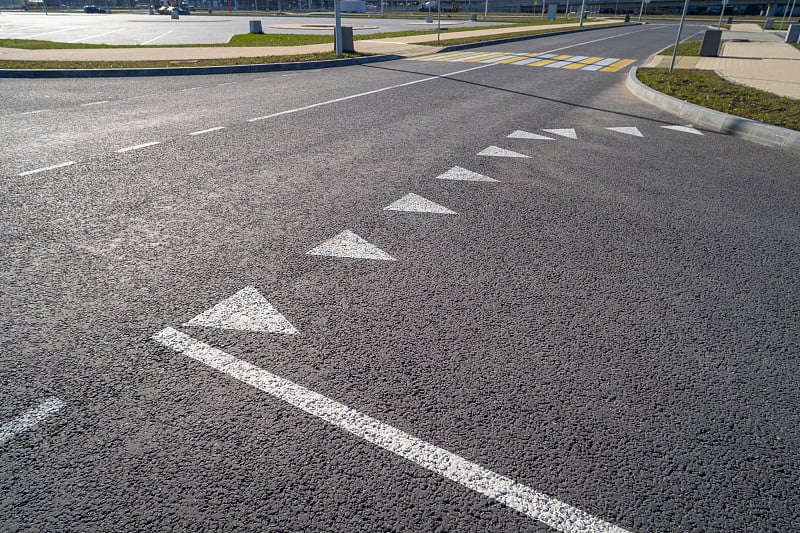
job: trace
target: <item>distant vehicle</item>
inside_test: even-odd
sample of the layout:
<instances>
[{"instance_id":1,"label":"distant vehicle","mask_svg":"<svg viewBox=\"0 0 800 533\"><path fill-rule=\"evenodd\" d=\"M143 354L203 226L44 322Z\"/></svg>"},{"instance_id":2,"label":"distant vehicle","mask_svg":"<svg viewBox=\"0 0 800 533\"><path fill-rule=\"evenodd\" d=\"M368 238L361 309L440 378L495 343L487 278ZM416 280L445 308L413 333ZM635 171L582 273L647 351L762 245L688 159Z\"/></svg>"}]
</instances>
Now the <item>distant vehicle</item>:
<instances>
[{"instance_id":1,"label":"distant vehicle","mask_svg":"<svg viewBox=\"0 0 800 533\"><path fill-rule=\"evenodd\" d=\"M92 5L88 5L83 7L83 12L86 13L101 14L105 14L110 13L110 10L102 8Z\"/></svg>"},{"instance_id":2,"label":"distant vehicle","mask_svg":"<svg viewBox=\"0 0 800 533\"><path fill-rule=\"evenodd\" d=\"M164 15L170 15L174 12L176 12L180 15L190 15L190 11L187 7L167 6L163 6L158 9L158 13Z\"/></svg>"},{"instance_id":3,"label":"distant vehicle","mask_svg":"<svg viewBox=\"0 0 800 533\"><path fill-rule=\"evenodd\" d=\"M438 8L439 3L435 0L430 0L432 1L427 1L421 4L419 10L420 11L426 12L430 10L432 12L438 11L439 7ZM453 3L443 1L441 8L443 12L458 12L460 9L460 3L451 4Z\"/></svg>"}]
</instances>

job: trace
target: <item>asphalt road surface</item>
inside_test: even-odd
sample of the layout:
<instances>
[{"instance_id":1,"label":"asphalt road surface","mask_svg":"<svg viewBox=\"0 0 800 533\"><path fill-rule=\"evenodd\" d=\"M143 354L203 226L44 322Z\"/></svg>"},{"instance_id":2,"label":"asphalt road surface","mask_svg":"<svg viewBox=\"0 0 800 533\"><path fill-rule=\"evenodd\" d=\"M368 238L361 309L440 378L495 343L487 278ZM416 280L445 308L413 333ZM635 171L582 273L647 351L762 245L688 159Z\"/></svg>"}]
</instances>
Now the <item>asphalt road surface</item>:
<instances>
[{"instance_id":1,"label":"asphalt road surface","mask_svg":"<svg viewBox=\"0 0 800 533\"><path fill-rule=\"evenodd\" d=\"M7 80L0 84L2 261L0 391L0 524L3 531L180 530L342 531L794 531L800 529L800 398L797 385L800 242L799 157L686 125L636 100L623 88L627 67L614 72L583 67L645 57L674 40L674 26L647 26L561 36L471 50L465 55L291 73L153 79ZM554 55L523 64L501 53Z\"/></svg>"}]
</instances>

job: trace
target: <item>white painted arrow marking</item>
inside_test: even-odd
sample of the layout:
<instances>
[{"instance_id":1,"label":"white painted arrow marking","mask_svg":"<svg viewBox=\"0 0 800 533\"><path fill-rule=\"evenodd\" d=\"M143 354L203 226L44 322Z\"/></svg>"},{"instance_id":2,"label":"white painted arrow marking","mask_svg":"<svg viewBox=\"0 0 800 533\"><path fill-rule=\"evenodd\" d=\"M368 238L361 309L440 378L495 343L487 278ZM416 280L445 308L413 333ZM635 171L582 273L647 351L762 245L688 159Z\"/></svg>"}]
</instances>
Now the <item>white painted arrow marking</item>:
<instances>
[{"instance_id":1,"label":"white painted arrow marking","mask_svg":"<svg viewBox=\"0 0 800 533\"><path fill-rule=\"evenodd\" d=\"M265 332L285 334L294 334L299 333L286 318L279 312L253 287L249 286L185 323L184 326L203 327L259 332Z\"/></svg>"},{"instance_id":2,"label":"white painted arrow marking","mask_svg":"<svg viewBox=\"0 0 800 533\"><path fill-rule=\"evenodd\" d=\"M350 230L346 230L324 242L307 253L307 255L312 255L338 257L395 261L396 259L377 247L368 242Z\"/></svg>"},{"instance_id":3,"label":"white painted arrow marking","mask_svg":"<svg viewBox=\"0 0 800 533\"><path fill-rule=\"evenodd\" d=\"M408 193L403 197L383 209L385 210L422 213L451 214L456 214L455 212L439 204L413 193Z\"/></svg>"},{"instance_id":4,"label":"white painted arrow marking","mask_svg":"<svg viewBox=\"0 0 800 533\"><path fill-rule=\"evenodd\" d=\"M477 154L481 156L501 157L520 158L529 158L529 156L495 146L490 146L485 149Z\"/></svg>"},{"instance_id":5,"label":"white painted arrow marking","mask_svg":"<svg viewBox=\"0 0 800 533\"><path fill-rule=\"evenodd\" d=\"M639 137L643 137L642 133L635 127L608 127L607 130L613 131L625 134Z\"/></svg>"},{"instance_id":6,"label":"white painted arrow marking","mask_svg":"<svg viewBox=\"0 0 800 533\"><path fill-rule=\"evenodd\" d=\"M692 125L687 125L683 126L677 125L671 126L662 126L662 128L676 131L689 133L697 135L703 135L703 133L694 128Z\"/></svg>"},{"instance_id":7,"label":"white painted arrow marking","mask_svg":"<svg viewBox=\"0 0 800 533\"><path fill-rule=\"evenodd\" d=\"M543 129L543 131L568 138L577 139L577 135L573 127L568 129Z\"/></svg>"},{"instance_id":8,"label":"white painted arrow marking","mask_svg":"<svg viewBox=\"0 0 800 533\"><path fill-rule=\"evenodd\" d=\"M523 139L540 140L556 140L552 138L545 136L527 132L526 131L518 130L507 136L509 138Z\"/></svg>"},{"instance_id":9,"label":"white painted arrow marking","mask_svg":"<svg viewBox=\"0 0 800 533\"><path fill-rule=\"evenodd\" d=\"M469 170L458 166L455 166L446 172L436 177L435 179L466 181L498 182L498 180L489 177Z\"/></svg>"},{"instance_id":10,"label":"white painted arrow marking","mask_svg":"<svg viewBox=\"0 0 800 533\"><path fill-rule=\"evenodd\" d=\"M561 532L626 533L623 529L516 481L487 469L460 456L423 440L336 401L197 340L172 328L167 328L151 337L158 343L284 402L306 413L447 479L451 480Z\"/></svg>"},{"instance_id":11,"label":"white painted arrow marking","mask_svg":"<svg viewBox=\"0 0 800 533\"><path fill-rule=\"evenodd\" d=\"M21 433L33 427L45 419L51 416L64 407L64 403L59 399L54 397L46 400L36 407L30 409L15 419L8 422L0 426L0 446L11 440Z\"/></svg>"}]
</instances>

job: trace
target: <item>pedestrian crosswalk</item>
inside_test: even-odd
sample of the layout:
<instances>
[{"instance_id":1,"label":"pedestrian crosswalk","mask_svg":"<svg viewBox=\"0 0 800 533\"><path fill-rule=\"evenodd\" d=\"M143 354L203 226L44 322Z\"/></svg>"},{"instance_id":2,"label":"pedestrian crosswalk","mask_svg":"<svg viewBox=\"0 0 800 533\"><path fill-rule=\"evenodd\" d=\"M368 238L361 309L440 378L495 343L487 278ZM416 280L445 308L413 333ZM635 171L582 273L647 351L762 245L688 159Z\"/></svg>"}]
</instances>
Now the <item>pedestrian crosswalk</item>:
<instances>
[{"instance_id":1,"label":"pedestrian crosswalk","mask_svg":"<svg viewBox=\"0 0 800 533\"><path fill-rule=\"evenodd\" d=\"M634 59L610 58L591 56L561 55L550 53L496 53L455 51L442 54L435 54L411 58L409 60L420 61L455 62L493 64L510 64L518 66L525 66L608 72L616 72L636 62Z\"/></svg>"}]
</instances>

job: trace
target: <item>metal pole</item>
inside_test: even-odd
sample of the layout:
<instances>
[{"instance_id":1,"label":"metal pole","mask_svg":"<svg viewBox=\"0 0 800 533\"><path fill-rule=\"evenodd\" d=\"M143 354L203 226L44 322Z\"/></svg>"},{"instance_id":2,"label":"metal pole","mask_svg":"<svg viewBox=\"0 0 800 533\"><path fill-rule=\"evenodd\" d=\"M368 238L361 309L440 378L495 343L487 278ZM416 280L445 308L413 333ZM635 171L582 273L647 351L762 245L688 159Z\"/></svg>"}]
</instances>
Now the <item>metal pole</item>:
<instances>
[{"instance_id":1,"label":"metal pole","mask_svg":"<svg viewBox=\"0 0 800 533\"><path fill-rule=\"evenodd\" d=\"M584 20L584 16L585 0L582 0L580 13L579 16L580 23L578 27L583 28Z\"/></svg>"},{"instance_id":2,"label":"metal pole","mask_svg":"<svg viewBox=\"0 0 800 533\"><path fill-rule=\"evenodd\" d=\"M680 42L680 39L685 20L686 15L688 8L689 0L685 0L685 2L679 27L678 33L676 39L669 71L670 73L673 71L677 53L678 46Z\"/></svg>"},{"instance_id":3,"label":"metal pole","mask_svg":"<svg viewBox=\"0 0 800 533\"><path fill-rule=\"evenodd\" d=\"M441 0L437 0L438 15L437 24L437 43L441 42L440 41L441 18Z\"/></svg>"},{"instance_id":4,"label":"metal pole","mask_svg":"<svg viewBox=\"0 0 800 533\"><path fill-rule=\"evenodd\" d=\"M726 4L723 0L720 16L718 23L718 28L721 29L721 25L723 17Z\"/></svg>"},{"instance_id":5,"label":"metal pole","mask_svg":"<svg viewBox=\"0 0 800 533\"><path fill-rule=\"evenodd\" d=\"M646 1L642 0L641 6L640 7L640 11L638 19L640 22L642 19L643 13L645 2Z\"/></svg>"},{"instance_id":6,"label":"metal pole","mask_svg":"<svg viewBox=\"0 0 800 533\"><path fill-rule=\"evenodd\" d=\"M335 22L335 50L338 57L342 57L343 53L342 32L341 21L340 0L334 0Z\"/></svg>"},{"instance_id":7,"label":"metal pole","mask_svg":"<svg viewBox=\"0 0 800 533\"><path fill-rule=\"evenodd\" d=\"M542 6L541 16L540 18L544 19L545 9L545 8L547 0L542 0L543 8Z\"/></svg>"},{"instance_id":8,"label":"metal pole","mask_svg":"<svg viewBox=\"0 0 800 533\"><path fill-rule=\"evenodd\" d=\"M485 11L484 15L487 16L488 16L488 4L489 0L485 0Z\"/></svg>"},{"instance_id":9,"label":"metal pole","mask_svg":"<svg viewBox=\"0 0 800 533\"><path fill-rule=\"evenodd\" d=\"M381 7L380 11L380 15L383 19L384 15L384 6L385 0L380 0L380 7Z\"/></svg>"},{"instance_id":10,"label":"metal pole","mask_svg":"<svg viewBox=\"0 0 800 533\"><path fill-rule=\"evenodd\" d=\"M784 23L789 19L788 14L789 4L791 0L787 0L787 4L786 5L784 14L782 18L781 24L781 28L783 28Z\"/></svg>"},{"instance_id":11,"label":"metal pole","mask_svg":"<svg viewBox=\"0 0 800 533\"><path fill-rule=\"evenodd\" d=\"M619 0L617 0L615 6L614 16L617 16L618 10Z\"/></svg>"}]
</instances>

